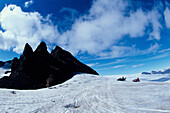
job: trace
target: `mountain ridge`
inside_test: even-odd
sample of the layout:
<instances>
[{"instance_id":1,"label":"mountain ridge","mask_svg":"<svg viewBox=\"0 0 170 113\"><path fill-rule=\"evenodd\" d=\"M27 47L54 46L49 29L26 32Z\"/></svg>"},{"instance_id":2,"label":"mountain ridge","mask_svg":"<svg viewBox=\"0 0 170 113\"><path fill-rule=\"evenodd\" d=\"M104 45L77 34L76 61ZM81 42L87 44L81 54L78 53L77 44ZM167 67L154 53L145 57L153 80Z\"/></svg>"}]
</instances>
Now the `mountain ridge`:
<instances>
[{"instance_id":1,"label":"mountain ridge","mask_svg":"<svg viewBox=\"0 0 170 113\"><path fill-rule=\"evenodd\" d=\"M9 77L3 77L0 81L0 87L2 88L23 89L36 89L48 87L62 83L69 79L73 77L75 73L85 73L97 75L99 74L94 70L88 66L82 63L73 56L70 52L66 51L61 48L57 46L55 48L50 54L47 50L47 47L45 43L46 42L41 42L40 44L34 52L31 47L27 42L26 44L23 52L23 56L22 54L18 60L18 58L14 58L11 66L11 73Z\"/></svg>"},{"instance_id":2,"label":"mountain ridge","mask_svg":"<svg viewBox=\"0 0 170 113\"><path fill-rule=\"evenodd\" d=\"M169 74L170 72L170 68L165 69L156 71L147 72L143 72L140 74Z\"/></svg>"}]
</instances>

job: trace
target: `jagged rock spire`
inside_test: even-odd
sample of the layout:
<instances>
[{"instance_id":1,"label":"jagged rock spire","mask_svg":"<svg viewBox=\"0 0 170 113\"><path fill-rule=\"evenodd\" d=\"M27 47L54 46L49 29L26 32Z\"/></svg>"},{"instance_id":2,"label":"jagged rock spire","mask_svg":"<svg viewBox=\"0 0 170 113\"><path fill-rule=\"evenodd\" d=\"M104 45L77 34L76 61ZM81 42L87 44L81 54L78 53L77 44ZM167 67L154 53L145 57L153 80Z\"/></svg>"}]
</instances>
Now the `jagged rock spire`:
<instances>
[{"instance_id":1,"label":"jagged rock spire","mask_svg":"<svg viewBox=\"0 0 170 113\"><path fill-rule=\"evenodd\" d=\"M41 42L40 44L34 52L33 51L31 47L28 43L25 46L25 48L23 54L19 59L15 58L13 61L11 69L11 75L8 77L3 77L0 81L0 88L4 88L25 89L35 89L48 87L62 83L74 76L75 74L80 73L86 73L99 75L96 71L84 64L79 61L70 53L57 46L56 47L51 53L51 54L47 51L47 47L45 43L46 42Z\"/></svg>"},{"instance_id":2,"label":"jagged rock spire","mask_svg":"<svg viewBox=\"0 0 170 113\"><path fill-rule=\"evenodd\" d=\"M48 52L47 49L47 48L46 44L43 40L38 46L35 51L35 53L39 52L37 53L41 52L40 53Z\"/></svg>"},{"instance_id":3,"label":"jagged rock spire","mask_svg":"<svg viewBox=\"0 0 170 113\"><path fill-rule=\"evenodd\" d=\"M23 53L24 56L28 56L34 53L33 52L33 51L31 47L28 43L26 43Z\"/></svg>"},{"instance_id":4,"label":"jagged rock spire","mask_svg":"<svg viewBox=\"0 0 170 113\"><path fill-rule=\"evenodd\" d=\"M52 49L51 55L53 56L57 56L64 50L58 46L57 45L53 51Z\"/></svg>"}]
</instances>

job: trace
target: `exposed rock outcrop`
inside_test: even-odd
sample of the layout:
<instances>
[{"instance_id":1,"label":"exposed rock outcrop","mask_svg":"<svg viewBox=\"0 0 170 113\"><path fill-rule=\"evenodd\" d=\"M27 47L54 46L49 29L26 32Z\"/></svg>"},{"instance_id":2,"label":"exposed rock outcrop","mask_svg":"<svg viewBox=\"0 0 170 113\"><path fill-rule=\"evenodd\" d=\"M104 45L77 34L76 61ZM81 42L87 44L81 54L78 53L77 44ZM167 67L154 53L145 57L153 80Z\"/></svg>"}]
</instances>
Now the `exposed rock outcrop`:
<instances>
[{"instance_id":1,"label":"exposed rock outcrop","mask_svg":"<svg viewBox=\"0 0 170 113\"><path fill-rule=\"evenodd\" d=\"M144 74L149 75L152 73L148 72L143 72L140 74Z\"/></svg>"},{"instance_id":2,"label":"exposed rock outcrop","mask_svg":"<svg viewBox=\"0 0 170 113\"><path fill-rule=\"evenodd\" d=\"M0 68L9 69L11 68L12 60L10 60L5 62L1 61L0 62Z\"/></svg>"},{"instance_id":3,"label":"exposed rock outcrop","mask_svg":"<svg viewBox=\"0 0 170 113\"><path fill-rule=\"evenodd\" d=\"M14 57L13 62L11 66L11 75L8 77L3 77L0 81L0 87L3 88L24 89L36 89L43 88L62 83L74 76L75 73L86 73L98 75L98 73L91 68L77 60L72 54L68 52L57 46L56 47L51 53L51 54L47 51L47 47L45 43L41 42L40 44L34 52L33 51L30 45L27 43L24 50L23 55L21 55L19 59L15 58Z\"/></svg>"}]
</instances>

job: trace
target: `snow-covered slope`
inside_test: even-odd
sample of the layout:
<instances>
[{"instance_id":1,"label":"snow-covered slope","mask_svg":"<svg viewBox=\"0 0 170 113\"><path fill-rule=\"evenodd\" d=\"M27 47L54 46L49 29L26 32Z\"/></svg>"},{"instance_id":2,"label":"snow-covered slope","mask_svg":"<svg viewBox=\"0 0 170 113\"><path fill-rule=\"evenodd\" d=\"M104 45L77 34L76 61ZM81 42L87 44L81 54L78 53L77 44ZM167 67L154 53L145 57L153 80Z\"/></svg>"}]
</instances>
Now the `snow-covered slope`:
<instances>
[{"instance_id":1,"label":"snow-covered slope","mask_svg":"<svg viewBox=\"0 0 170 113\"><path fill-rule=\"evenodd\" d=\"M0 78L2 78L4 76L9 76L10 73L6 74L5 73L5 72L11 70L9 69L0 68Z\"/></svg>"},{"instance_id":2,"label":"snow-covered slope","mask_svg":"<svg viewBox=\"0 0 170 113\"><path fill-rule=\"evenodd\" d=\"M155 75L157 76L149 75L151 76L143 75L130 75L126 76L128 81L117 81L117 78L121 77L120 75L110 76L98 76L83 74L79 75L73 76L73 78L62 84L54 86L54 87L37 90L23 90L25 91L18 90L0 89L0 113L6 113L4 112L15 113L38 113L36 112L43 113L145 113L166 113L170 112L170 75ZM141 82L132 82L137 76L140 77Z\"/></svg>"}]
</instances>

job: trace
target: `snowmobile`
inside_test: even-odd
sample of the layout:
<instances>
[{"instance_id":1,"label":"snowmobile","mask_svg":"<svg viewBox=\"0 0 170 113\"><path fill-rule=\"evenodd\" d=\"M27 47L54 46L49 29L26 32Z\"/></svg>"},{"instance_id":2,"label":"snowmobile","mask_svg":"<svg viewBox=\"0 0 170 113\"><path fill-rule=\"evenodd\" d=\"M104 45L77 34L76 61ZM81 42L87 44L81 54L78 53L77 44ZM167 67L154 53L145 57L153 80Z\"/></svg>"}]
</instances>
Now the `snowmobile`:
<instances>
[{"instance_id":1,"label":"snowmobile","mask_svg":"<svg viewBox=\"0 0 170 113\"><path fill-rule=\"evenodd\" d=\"M126 77L122 77L122 78L117 79L117 81L125 81L126 79Z\"/></svg>"},{"instance_id":2,"label":"snowmobile","mask_svg":"<svg viewBox=\"0 0 170 113\"><path fill-rule=\"evenodd\" d=\"M134 78L133 82L140 82L139 78L135 79Z\"/></svg>"}]
</instances>

